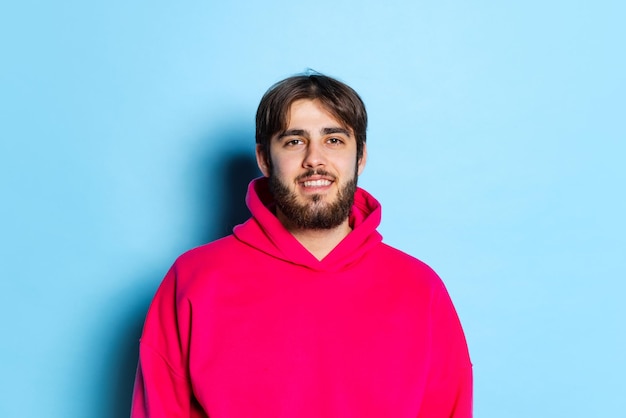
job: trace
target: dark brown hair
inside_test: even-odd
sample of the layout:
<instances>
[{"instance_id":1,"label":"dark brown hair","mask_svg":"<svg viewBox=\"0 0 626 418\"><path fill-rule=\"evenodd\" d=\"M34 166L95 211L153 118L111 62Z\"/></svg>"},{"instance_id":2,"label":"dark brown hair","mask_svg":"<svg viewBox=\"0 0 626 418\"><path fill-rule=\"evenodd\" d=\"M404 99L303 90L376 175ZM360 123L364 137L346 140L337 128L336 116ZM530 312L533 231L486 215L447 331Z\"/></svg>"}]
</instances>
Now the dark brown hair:
<instances>
[{"instance_id":1,"label":"dark brown hair","mask_svg":"<svg viewBox=\"0 0 626 418\"><path fill-rule=\"evenodd\" d=\"M354 132L357 146L357 160L361 160L366 139L367 115L364 103L360 97L351 87L333 78L317 73L308 73L287 78L275 84L269 88L262 98L256 113L256 143L261 145L265 156L269 157L270 142L273 136L285 130L288 124L288 115L291 104L300 99L318 100L329 113L348 128Z\"/></svg>"}]
</instances>

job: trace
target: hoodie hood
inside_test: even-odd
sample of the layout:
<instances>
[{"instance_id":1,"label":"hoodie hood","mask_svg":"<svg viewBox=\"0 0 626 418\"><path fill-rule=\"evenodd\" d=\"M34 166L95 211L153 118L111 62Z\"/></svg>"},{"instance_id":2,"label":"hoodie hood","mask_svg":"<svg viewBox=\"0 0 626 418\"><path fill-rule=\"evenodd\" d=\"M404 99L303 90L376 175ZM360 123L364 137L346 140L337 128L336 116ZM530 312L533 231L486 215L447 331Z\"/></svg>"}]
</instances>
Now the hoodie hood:
<instances>
[{"instance_id":1,"label":"hoodie hood","mask_svg":"<svg viewBox=\"0 0 626 418\"><path fill-rule=\"evenodd\" d=\"M283 226L274 213L274 200L269 190L267 178L263 177L254 180L249 184L246 199L246 203L252 215L248 221L234 228L234 235L238 240L271 256L289 263L300 265L318 271L340 271L347 267L364 256L373 247L379 244L382 240L382 236L376 231L381 219L381 206L375 198L363 189L357 188L353 206L351 210L349 222L352 230L325 258L319 260L312 254Z\"/></svg>"}]
</instances>

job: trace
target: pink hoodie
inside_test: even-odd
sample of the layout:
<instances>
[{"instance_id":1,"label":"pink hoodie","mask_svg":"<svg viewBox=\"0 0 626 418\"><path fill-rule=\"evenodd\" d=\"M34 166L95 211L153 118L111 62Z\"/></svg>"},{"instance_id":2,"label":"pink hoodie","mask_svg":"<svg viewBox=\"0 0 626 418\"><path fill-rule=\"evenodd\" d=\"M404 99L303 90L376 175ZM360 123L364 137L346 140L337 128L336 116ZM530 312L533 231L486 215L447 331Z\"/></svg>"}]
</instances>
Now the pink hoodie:
<instances>
[{"instance_id":1,"label":"pink hoodie","mask_svg":"<svg viewBox=\"0 0 626 418\"><path fill-rule=\"evenodd\" d=\"M381 242L382 237L376 230L382 213L379 203L364 190L358 189L350 220L353 231L325 258L319 262L282 225L272 213L266 178L251 182L246 200L253 218L234 229L234 234L183 254L166 275L149 309L140 344L140 354L131 417L292 418L385 418L464 418L472 416L472 369L463 332L450 298L438 276L427 265Z\"/></svg>"}]
</instances>

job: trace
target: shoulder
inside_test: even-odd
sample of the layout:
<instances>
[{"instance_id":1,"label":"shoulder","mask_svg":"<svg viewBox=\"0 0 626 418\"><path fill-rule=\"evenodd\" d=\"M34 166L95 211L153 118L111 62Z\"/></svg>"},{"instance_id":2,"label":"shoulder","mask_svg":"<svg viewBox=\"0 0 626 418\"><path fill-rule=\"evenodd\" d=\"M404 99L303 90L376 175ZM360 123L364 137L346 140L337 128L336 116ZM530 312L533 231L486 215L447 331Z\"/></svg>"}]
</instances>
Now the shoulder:
<instances>
[{"instance_id":1,"label":"shoulder","mask_svg":"<svg viewBox=\"0 0 626 418\"><path fill-rule=\"evenodd\" d=\"M396 278L400 278L404 281L406 285L414 285L422 288L425 287L435 290L445 290L442 280L436 272L425 262L403 251L384 243L380 243L376 251L372 252L373 260L378 265L384 266L389 275L393 275Z\"/></svg>"},{"instance_id":2,"label":"shoulder","mask_svg":"<svg viewBox=\"0 0 626 418\"><path fill-rule=\"evenodd\" d=\"M223 275L225 272L235 270L242 264L241 260L246 258L247 247L231 235L225 237L189 250L176 258L168 274L176 281L178 291L188 291L200 282L209 281L211 277Z\"/></svg>"},{"instance_id":3,"label":"shoulder","mask_svg":"<svg viewBox=\"0 0 626 418\"><path fill-rule=\"evenodd\" d=\"M434 270L427 264L421 260L403 251L384 243L380 243L377 253L379 257L385 260L389 263L393 263L398 265L402 268L411 271L419 272L428 275L437 276Z\"/></svg>"},{"instance_id":4,"label":"shoulder","mask_svg":"<svg viewBox=\"0 0 626 418\"><path fill-rule=\"evenodd\" d=\"M240 245L239 241L235 239L232 235L230 235L212 242L193 248L185 252L176 259L173 265L178 268L190 268L208 263L212 264L221 260L227 260L234 257Z\"/></svg>"}]
</instances>

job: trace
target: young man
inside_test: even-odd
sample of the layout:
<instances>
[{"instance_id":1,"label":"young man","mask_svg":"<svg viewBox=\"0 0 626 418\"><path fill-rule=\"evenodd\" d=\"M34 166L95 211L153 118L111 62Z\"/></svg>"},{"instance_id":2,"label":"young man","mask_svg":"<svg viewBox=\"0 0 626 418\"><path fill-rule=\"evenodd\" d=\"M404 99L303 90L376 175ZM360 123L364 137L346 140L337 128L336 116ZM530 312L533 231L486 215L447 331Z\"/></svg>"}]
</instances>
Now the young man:
<instances>
[{"instance_id":1,"label":"young man","mask_svg":"<svg viewBox=\"0 0 626 418\"><path fill-rule=\"evenodd\" d=\"M450 298L438 276L424 263L384 244L377 230L381 215L380 203L357 185L357 178L365 166L367 113L359 96L347 85L319 74L290 77L271 87L261 100L256 117L257 162L264 176L251 182L246 200L253 217L234 229L233 235L187 252L176 261L161 284L148 313L140 345L140 355L131 417L200 417L223 418L277 417L312 418L380 417L397 418L463 418L472 417L472 369L463 332Z\"/></svg>"}]
</instances>

